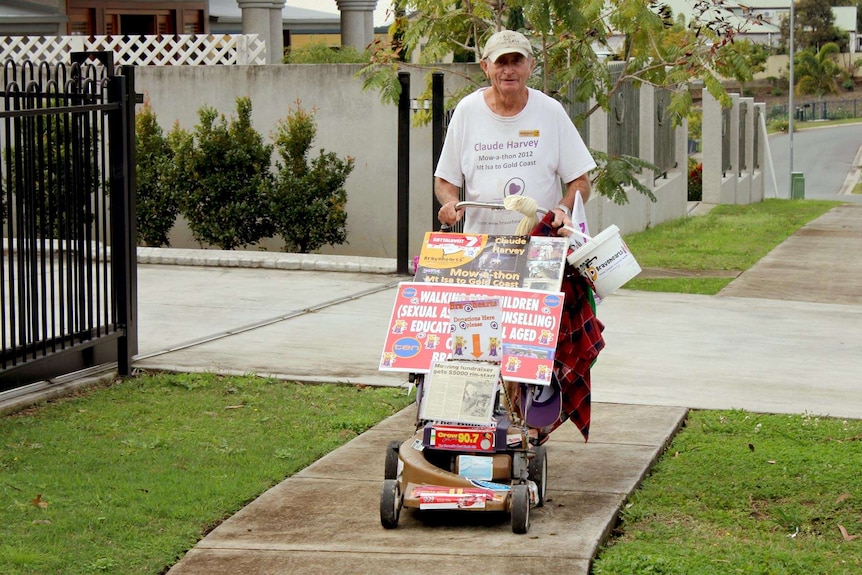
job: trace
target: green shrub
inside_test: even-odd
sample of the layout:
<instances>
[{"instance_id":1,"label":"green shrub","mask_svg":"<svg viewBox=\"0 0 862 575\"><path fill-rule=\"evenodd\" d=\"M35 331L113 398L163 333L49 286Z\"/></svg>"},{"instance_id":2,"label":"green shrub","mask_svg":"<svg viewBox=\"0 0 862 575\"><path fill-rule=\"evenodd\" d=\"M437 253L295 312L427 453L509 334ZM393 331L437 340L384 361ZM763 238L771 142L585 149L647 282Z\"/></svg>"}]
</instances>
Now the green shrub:
<instances>
[{"instance_id":1,"label":"green shrub","mask_svg":"<svg viewBox=\"0 0 862 575\"><path fill-rule=\"evenodd\" d=\"M269 200L269 208L276 233L282 237L285 243L285 250L308 253L326 245L343 244L346 240L346 192L343 186L354 165L353 157L342 161L333 153L320 150L318 156L309 162L308 157L317 129L312 112L303 110L298 101L296 109L291 109L285 119L278 121L274 144L282 160L276 162L277 172Z\"/></svg>"},{"instance_id":2,"label":"green shrub","mask_svg":"<svg viewBox=\"0 0 862 575\"><path fill-rule=\"evenodd\" d=\"M688 138L691 140L700 140L702 137L702 108L692 108L687 117L688 123Z\"/></svg>"},{"instance_id":3,"label":"green shrub","mask_svg":"<svg viewBox=\"0 0 862 575\"><path fill-rule=\"evenodd\" d=\"M767 114L767 120L770 121L777 119L787 119L787 111L786 106L780 105L773 105L769 110Z\"/></svg>"},{"instance_id":4,"label":"green shrub","mask_svg":"<svg viewBox=\"0 0 862 575\"><path fill-rule=\"evenodd\" d=\"M368 63L370 59L370 54L366 52L360 52L352 46L331 47L323 42L313 42L301 47L287 49L283 62L287 64L327 64L350 63Z\"/></svg>"},{"instance_id":5,"label":"green shrub","mask_svg":"<svg viewBox=\"0 0 862 575\"><path fill-rule=\"evenodd\" d=\"M832 120L839 120L853 118L853 113L850 109L838 108L830 111L828 115L827 119Z\"/></svg>"},{"instance_id":6,"label":"green shrub","mask_svg":"<svg viewBox=\"0 0 862 575\"><path fill-rule=\"evenodd\" d=\"M181 159L184 164L182 181L177 182L182 191L180 207L196 240L218 246L223 249L232 249L256 243L272 234L272 225L268 215L266 199L272 184L271 163L272 146L264 144L262 137L251 125L252 104L249 98L241 97L236 99L237 115L229 123L223 115L218 123L216 109L205 105L198 111L200 122L195 129L193 146L189 146L189 140L176 125L173 136L174 145L186 146L188 157Z\"/></svg>"},{"instance_id":7,"label":"green shrub","mask_svg":"<svg viewBox=\"0 0 862 575\"><path fill-rule=\"evenodd\" d=\"M136 116L136 164L137 200L137 244L157 247L170 245L168 236L179 212L177 195L171 183L171 172L174 171L173 152L157 121L157 117L147 101Z\"/></svg>"},{"instance_id":8,"label":"green shrub","mask_svg":"<svg viewBox=\"0 0 862 575\"><path fill-rule=\"evenodd\" d=\"M768 126L771 131L783 132L787 132L789 129L789 121L785 118L778 118L769 121Z\"/></svg>"}]
</instances>

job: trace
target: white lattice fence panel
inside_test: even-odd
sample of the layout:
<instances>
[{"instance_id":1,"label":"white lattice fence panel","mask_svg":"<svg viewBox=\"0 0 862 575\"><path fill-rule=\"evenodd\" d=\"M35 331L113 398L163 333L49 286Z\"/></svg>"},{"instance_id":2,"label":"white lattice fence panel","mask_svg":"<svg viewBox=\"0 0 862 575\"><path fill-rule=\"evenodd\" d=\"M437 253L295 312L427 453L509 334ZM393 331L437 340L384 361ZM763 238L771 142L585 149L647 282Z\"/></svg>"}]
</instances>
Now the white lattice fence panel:
<instances>
[{"instance_id":1,"label":"white lattice fence panel","mask_svg":"<svg viewBox=\"0 0 862 575\"><path fill-rule=\"evenodd\" d=\"M61 62L69 62L69 53L75 49L71 47L74 37L69 36L53 37L0 36L0 63L5 62L10 59L16 62L23 62L23 61L56 63Z\"/></svg>"},{"instance_id":2,"label":"white lattice fence panel","mask_svg":"<svg viewBox=\"0 0 862 575\"><path fill-rule=\"evenodd\" d=\"M29 62L70 63L70 51L110 51L115 53L114 64L141 65L227 65L266 64L266 44L256 35L180 35L176 36L101 36L87 37L77 36L43 37L10 36L0 37L0 64L10 59L16 62Z\"/></svg>"}]
</instances>

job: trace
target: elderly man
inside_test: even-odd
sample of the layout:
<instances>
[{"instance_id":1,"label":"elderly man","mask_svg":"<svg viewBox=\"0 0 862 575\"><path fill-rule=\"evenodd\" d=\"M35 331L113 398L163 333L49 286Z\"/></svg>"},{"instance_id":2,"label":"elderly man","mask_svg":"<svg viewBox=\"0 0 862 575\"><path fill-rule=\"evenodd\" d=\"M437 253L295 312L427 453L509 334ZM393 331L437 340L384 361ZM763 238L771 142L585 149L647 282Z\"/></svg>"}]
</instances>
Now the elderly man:
<instances>
[{"instance_id":1,"label":"elderly man","mask_svg":"<svg viewBox=\"0 0 862 575\"><path fill-rule=\"evenodd\" d=\"M483 48L481 66L490 84L466 97L455 108L435 174L435 193L442 206L438 214L439 222L450 226L464 218L464 232L498 235L513 234L522 215L504 210L472 210L456 209L462 180L465 187L465 198L469 201L502 203L508 195L522 195L535 199L539 208L554 211L553 227L571 226L570 214L578 193L586 204L591 189L588 174L596 165L573 123L559 102L539 91L527 87L527 81L535 66L532 48L526 37L516 31L504 30L492 35Z\"/></svg>"}]
</instances>

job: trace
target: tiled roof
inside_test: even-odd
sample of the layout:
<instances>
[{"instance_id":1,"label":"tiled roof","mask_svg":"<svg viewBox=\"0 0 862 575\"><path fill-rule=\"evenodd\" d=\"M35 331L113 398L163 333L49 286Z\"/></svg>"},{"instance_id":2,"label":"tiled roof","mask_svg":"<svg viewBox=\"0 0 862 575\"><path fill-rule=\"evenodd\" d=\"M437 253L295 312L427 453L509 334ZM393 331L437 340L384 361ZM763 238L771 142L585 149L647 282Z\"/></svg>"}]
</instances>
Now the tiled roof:
<instances>
[{"instance_id":1,"label":"tiled roof","mask_svg":"<svg viewBox=\"0 0 862 575\"><path fill-rule=\"evenodd\" d=\"M324 21L340 22L340 15L337 13L325 12L295 7L286 4L282 10L282 15L284 20L326 22ZM211 17L215 17L221 20L226 20L241 19L242 11L239 7L236 0L209 0L209 13Z\"/></svg>"}]
</instances>

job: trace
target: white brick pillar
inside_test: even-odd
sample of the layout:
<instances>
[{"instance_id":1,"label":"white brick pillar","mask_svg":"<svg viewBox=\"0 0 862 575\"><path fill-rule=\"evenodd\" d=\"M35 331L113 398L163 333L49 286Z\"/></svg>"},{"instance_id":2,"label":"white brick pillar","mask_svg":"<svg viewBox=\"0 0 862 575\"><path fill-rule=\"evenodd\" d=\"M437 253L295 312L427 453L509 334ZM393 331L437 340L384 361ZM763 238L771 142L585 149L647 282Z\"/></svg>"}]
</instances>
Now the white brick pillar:
<instances>
[{"instance_id":1,"label":"white brick pillar","mask_svg":"<svg viewBox=\"0 0 862 575\"><path fill-rule=\"evenodd\" d=\"M267 62L270 64L278 64L282 63L284 52L283 19L283 9L285 5L285 0L272 0L272 6L270 12L270 32L271 44L267 46Z\"/></svg>"},{"instance_id":2,"label":"white brick pillar","mask_svg":"<svg viewBox=\"0 0 862 575\"><path fill-rule=\"evenodd\" d=\"M719 204L721 200L721 190L724 177L722 170L722 156L723 122L721 105L705 87L702 92L702 156L703 160L702 181L702 202L709 204Z\"/></svg>"},{"instance_id":3,"label":"white brick pillar","mask_svg":"<svg viewBox=\"0 0 862 575\"><path fill-rule=\"evenodd\" d=\"M373 25L373 14L378 0L335 0L341 15L342 46L352 46L361 52L374 40Z\"/></svg>"},{"instance_id":4,"label":"white brick pillar","mask_svg":"<svg viewBox=\"0 0 862 575\"><path fill-rule=\"evenodd\" d=\"M272 51L272 43L270 35L271 31L271 27L270 23L273 4L273 0L237 0L237 3L242 13L242 34L257 34L259 39L263 41L267 51L266 62L270 63Z\"/></svg>"},{"instance_id":5,"label":"white brick pillar","mask_svg":"<svg viewBox=\"0 0 862 575\"><path fill-rule=\"evenodd\" d=\"M740 98L739 94L731 94L732 106L730 110L730 149L731 171L728 175L728 181L723 184L721 192L720 203L725 204L734 204L738 203L737 196L742 175L740 157Z\"/></svg>"}]
</instances>

